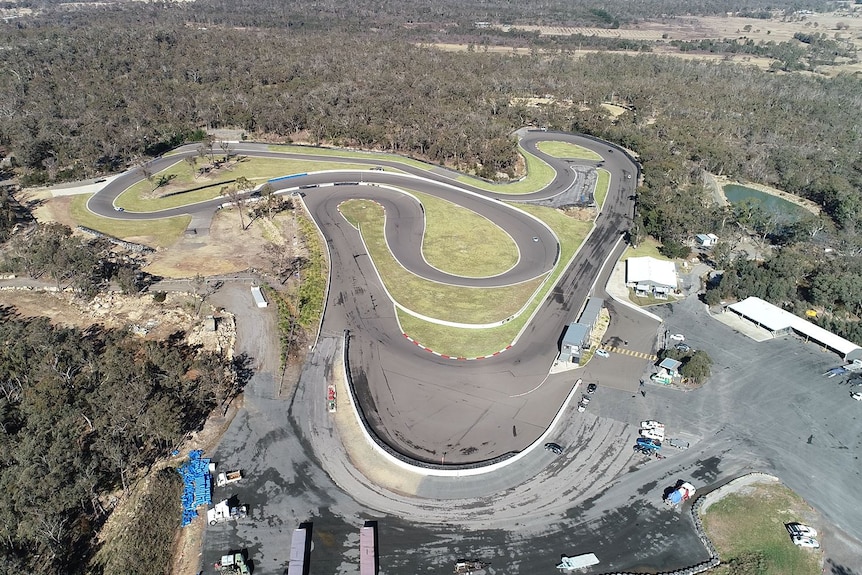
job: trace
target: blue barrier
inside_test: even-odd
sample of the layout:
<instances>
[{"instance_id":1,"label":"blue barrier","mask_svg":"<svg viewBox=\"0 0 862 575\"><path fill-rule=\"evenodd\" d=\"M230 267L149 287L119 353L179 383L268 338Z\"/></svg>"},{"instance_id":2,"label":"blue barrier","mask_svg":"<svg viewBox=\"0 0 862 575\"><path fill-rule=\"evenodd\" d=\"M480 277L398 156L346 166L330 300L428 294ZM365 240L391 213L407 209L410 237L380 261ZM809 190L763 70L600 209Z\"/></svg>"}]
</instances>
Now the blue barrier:
<instances>
[{"instance_id":1,"label":"blue barrier","mask_svg":"<svg viewBox=\"0 0 862 575\"><path fill-rule=\"evenodd\" d=\"M269 183L276 182L289 179L300 177L308 175L307 173L300 173L296 174L289 175L273 178L268 180Z\"/></svg>"},{"instance_id":2,"label":"blue barrier","mask_svg":"<svg viewBox=\"0 0 862 575\"><path fill-rule=\"evenodd\" d=\"M182 522L183 528L191 523L197 515L196 509L201 505L209 505L212 501L212 492L211 475L209 471L210 458L201 458L202 450L195 450L190 452L188 461L184 462L177 470L183 478L184 484L184 490L181 498L183 507Z\"/></svg>"}]
</instances>

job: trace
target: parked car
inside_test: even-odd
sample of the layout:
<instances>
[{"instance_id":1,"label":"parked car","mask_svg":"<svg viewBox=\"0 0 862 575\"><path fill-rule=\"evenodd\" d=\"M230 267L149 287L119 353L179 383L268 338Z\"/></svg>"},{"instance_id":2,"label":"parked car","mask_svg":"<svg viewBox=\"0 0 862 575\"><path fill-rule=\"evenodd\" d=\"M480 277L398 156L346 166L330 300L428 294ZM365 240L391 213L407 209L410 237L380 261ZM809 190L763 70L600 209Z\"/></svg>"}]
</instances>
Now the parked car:
<instances>
[{"instance_id":1,"label":"parked car","mask_svg":"<svg viewBox=\"0 0 862 575\"><path fill-rule=\"evenodd\" d=\"M682 343L678 343L673 347L677 350L683 352L688 352L692 350L692 349L688 344Z\"/></svg>"},{"instance_id":2,"label":"parked car","mask_svg":"<svg viewBox=\"0 0 862 575\"><path fill-rule=\"evenodd\" d=\"M680 342L685 340L685 336L683 334L678 333L669 335L670 340L680 341Z\"/></svg>"},{"instance_id":3,"label":"parked car","mask_svg":"<svg viewBox=\"0 0 862 575\"><path fill-rule=\"evenodd\" d=\"M562 447L559 445L555 443L551 442L544 444L545 449L552 452L553 453L558 455L562 453Z\"/></svg>"},{"instance_id":4,"label":"parked car","mask_svg":"<svg viewBox=\"0 0 862 575\"><path fill-rule=\"evenodd\" d=\"M818 541L812 537L810 537L799 535L792 536L792 540L794 544L800 547L812 549L819 549L820 545Z\"/></svg>"},{"instance_id":5,"label":"parked car","mask_svg":"<svg viewBox=\"0 0 862 575\"><path fill-rule=\"evenodd\" d=\"M594 383L590 383L587 387L587 392L588 394L592 394L596 391L597 387L598 386Z\"/></svg>"},{"instance_id":6,"label":"parked car","mask_svg":"<svg viewBox=\"0 0 862 575\"><path fill-rule=\"evenodd\" d=\"M371 168L370 169L370 170L375 171L384 171L384 168L380 166L376 166Z\"/></svg>"},{"instance_id":7,"label":"parked car","mask_svg":"<svg viewBox=\"0 0 862 575\"><path fill-rule=\"evenodd\" d=\"M785 525L788 532L791 536L817 537L817 532L814 528L800 523L794 522Z\"/></svg>"},{"instance_id":8,"label":"parked car","mask_svg":"<svg viewBox=\"0 0 862 575\"><path fill-rule=\"evenodd\" d=\"M862 401L862 393L858 392L851 392L851 397L856 400L858 401Z\"/></svg>"},{"instance_id":9,"label":"parked car","mask_svg":"<svg viewBox=\"0 0 862 575\"><path fill-rule=\"evenodd\" d=\"M603 349L597 349L595 353L595 355L596 355L603 358L607 358L609 357L609 353Z\"/></svg>"},{"instance_id":10,"label":"parked car","mask_svg":"<svg viewBox=\"0 0 862 575\"><path fill-rule=\"evenodd\" d=\"M578 412L584 412L586 408L590 401L589 397L585 395L583 395L579 403L578 404Z\"/></svg>"}]
</instances>

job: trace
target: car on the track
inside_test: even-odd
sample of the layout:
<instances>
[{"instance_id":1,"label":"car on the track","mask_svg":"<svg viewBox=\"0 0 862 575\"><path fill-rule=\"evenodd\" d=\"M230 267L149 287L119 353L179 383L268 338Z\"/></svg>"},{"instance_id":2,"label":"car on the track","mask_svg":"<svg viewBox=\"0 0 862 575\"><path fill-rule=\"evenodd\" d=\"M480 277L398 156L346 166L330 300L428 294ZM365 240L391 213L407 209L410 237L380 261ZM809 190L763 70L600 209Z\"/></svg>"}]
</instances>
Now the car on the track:
<instances>
[{"instance_id":1,"label":"car on the track","mask_svg":"<svg viewBox=\"0 0 862 575\"><path fill-rule=\"evenodd\" d=\"M538 242L539 240L540 239L536 236L533 236L532 239L533 242Z\"/></svg>"},{"instance_id":2,"label":"car on the track","mask_svg":"<svg viewBox=\"0 0 862 575\"><path fill-rule=\"evenodd\" d=\"M594 383L590 383L587 387L587 392L588 394L592 394L596 391L597 387L598 386Z\"/></svg>"},{"instance_id":3,"label":"car on the track","mask_svg":"<svg viewBox=\"0 0 862 575\"><path fill-rule=\"evenodd\" d=\"M124 212L124 208L117 206L115 206L114 209L115 211L120 212Z\"/></svg>"},{"instance_id":4,"label":"car on the track","mask_svg":"<svg viewBox=\"0 0 862 575\"><path fill-rule=\"evenodd\" d=\"M553 453L558 455L562 453L562 447L556 443L550 442L544 445L545 449L552 452Z\"/></svg>"},{"instance_id":5,"label":"car on the track","mask_svg":"<svg viewBox=\"0 0 862 575\"><path fill-rule=\"evenodd\" d=\"M674 346L674 350L675 349L682 352L688 352L692 350L691 346L687 344L683 343L679 343Z\"/></svg>"},{"instance_id":6,"label":"car on the track","mask_svg":"<svg viewBox=\"0 0 862 575\"><path fill-rule=\"evenodd\" d=\"M800 535L795 535L791 537L794 544L800 547L812 549L819 549L820 545L818 541L814 538Z\"/></svg>"},{"instance_id":7,"label":"car on the track","mask_svg":"<svg viewBox=\"0 0 862 575\"><path fill-rule=\"evenodd\" d=\"M672 334L667 337L672 340L679 341L681 342L685 340L685 336L684 335L680 333L675 333L677 334Z\"/></svg>"},{"instance_id":8,"label":"car on the track","mask_svg":"<svg viewBox=\"0 0 862 575\"><path fill-rule=\"evenodd\" d=\"M785 525L788 532L791 536L795 536L816 537L817 533L816 529L801 523L796 522L792 522Z\"/></svg>"},{"instance_id":9,"label":"car on the track","mask_svg":"<svg viewBox=\"0 0 862 575\"><path fill-rule=\"evenodd\" d=\"M603 358L608 358L609 354L606 350L602 349L598 349L595 351L595 355L596 355Z\"/></svg>"}]
</instances>

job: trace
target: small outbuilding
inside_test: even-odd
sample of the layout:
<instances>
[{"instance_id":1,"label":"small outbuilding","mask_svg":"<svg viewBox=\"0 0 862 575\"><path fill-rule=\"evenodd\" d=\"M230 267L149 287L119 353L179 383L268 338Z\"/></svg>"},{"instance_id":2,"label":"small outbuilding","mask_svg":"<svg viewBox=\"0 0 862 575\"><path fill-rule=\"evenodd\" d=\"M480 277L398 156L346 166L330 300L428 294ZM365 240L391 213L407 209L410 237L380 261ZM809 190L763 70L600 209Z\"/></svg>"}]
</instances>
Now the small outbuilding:
<instances>
[{"instance_id":1,"label":"small outbuilding","mask_svg":"<svg viewBox=\"0 0 862 575\"><path fill-rule=\"evenodd\" d=\"M718 237L714 234L711 233L707 234L697 234L695 238L698 246L704 248L709 248L713 246L717 243Z\"/></svg>"},{"instance_id":2,"label":"small outbuilding","mask_svg":"<svg viewBox=\"0 0 862 575\"><path fill-rule=\"evenodd\" d=\"M575 363L579 362L582 351L589 348L590 336L590 326L578 323L572 323L567 328L563 336L559 357L559 361Z\"/></svg>"}]
</instances>

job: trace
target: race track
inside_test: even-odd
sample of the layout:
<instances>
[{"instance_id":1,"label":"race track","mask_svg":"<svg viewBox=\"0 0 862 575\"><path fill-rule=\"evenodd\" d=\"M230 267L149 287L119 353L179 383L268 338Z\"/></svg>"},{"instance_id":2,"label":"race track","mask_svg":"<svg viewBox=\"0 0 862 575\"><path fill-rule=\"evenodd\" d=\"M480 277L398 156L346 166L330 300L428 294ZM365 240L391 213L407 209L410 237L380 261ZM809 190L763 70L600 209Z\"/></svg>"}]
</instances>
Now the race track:
<instances>
[{"instance_id":1,"label":"race track","mask_svg":"<svg viewBox=\"0 0 862 575\"><path fill-rule=\"evenodd\" d=\"M553 167L556 178L539 192L517 195L492 193L455 181L456 174L443 169L423 170L395 162L349 158L342 161L396 169L406 172L351 170L315 173L272 182L276 190L299 190L308 210L326 238L331 260L331 277L322 328L324 334L350 333L349 366L361 408L376 437L404 456L426 462L456 464L486 461L525 449L546 430L573 386L572 375L547 375L558 349L558 342L567 324L575 320L604 264L631 222L638 165L622 150L604 142L571 134L533 130L520 132L521 146ZM568 192L575 181L574 165L595 166L596 161L574 161L549 157L535 146L542 140L569 142L591 150L603 158L603 168L611 173L610 189L594 228L514 346L498 356L476 361L456 361L430 354L403 336L395 312L356 230L337 212L337 205L350 197L378 201L386 210L386 239L396 258L408 271L434 282L475 287L505 286L543 276L559 263L559 240L543 223L502 201L538 201ZM423 192L460 205L489 219L509 234L519 249L518 263L504 273L487 278L462 278L430 266L420 252L424 223L422 208L413 197L398 190ZM116 197L144 175L137 169L114 180L89 200L88 208L100 216L123 219L143 219L212 213L224 202L223 198L153 213L119 212L114 209ZM317 156L271 151L266 145L239 143L231 151L248 156L315 160ZM198 152L196 146L187 146L149 164L152 174Z\"/></svg>"}]
</instances>

